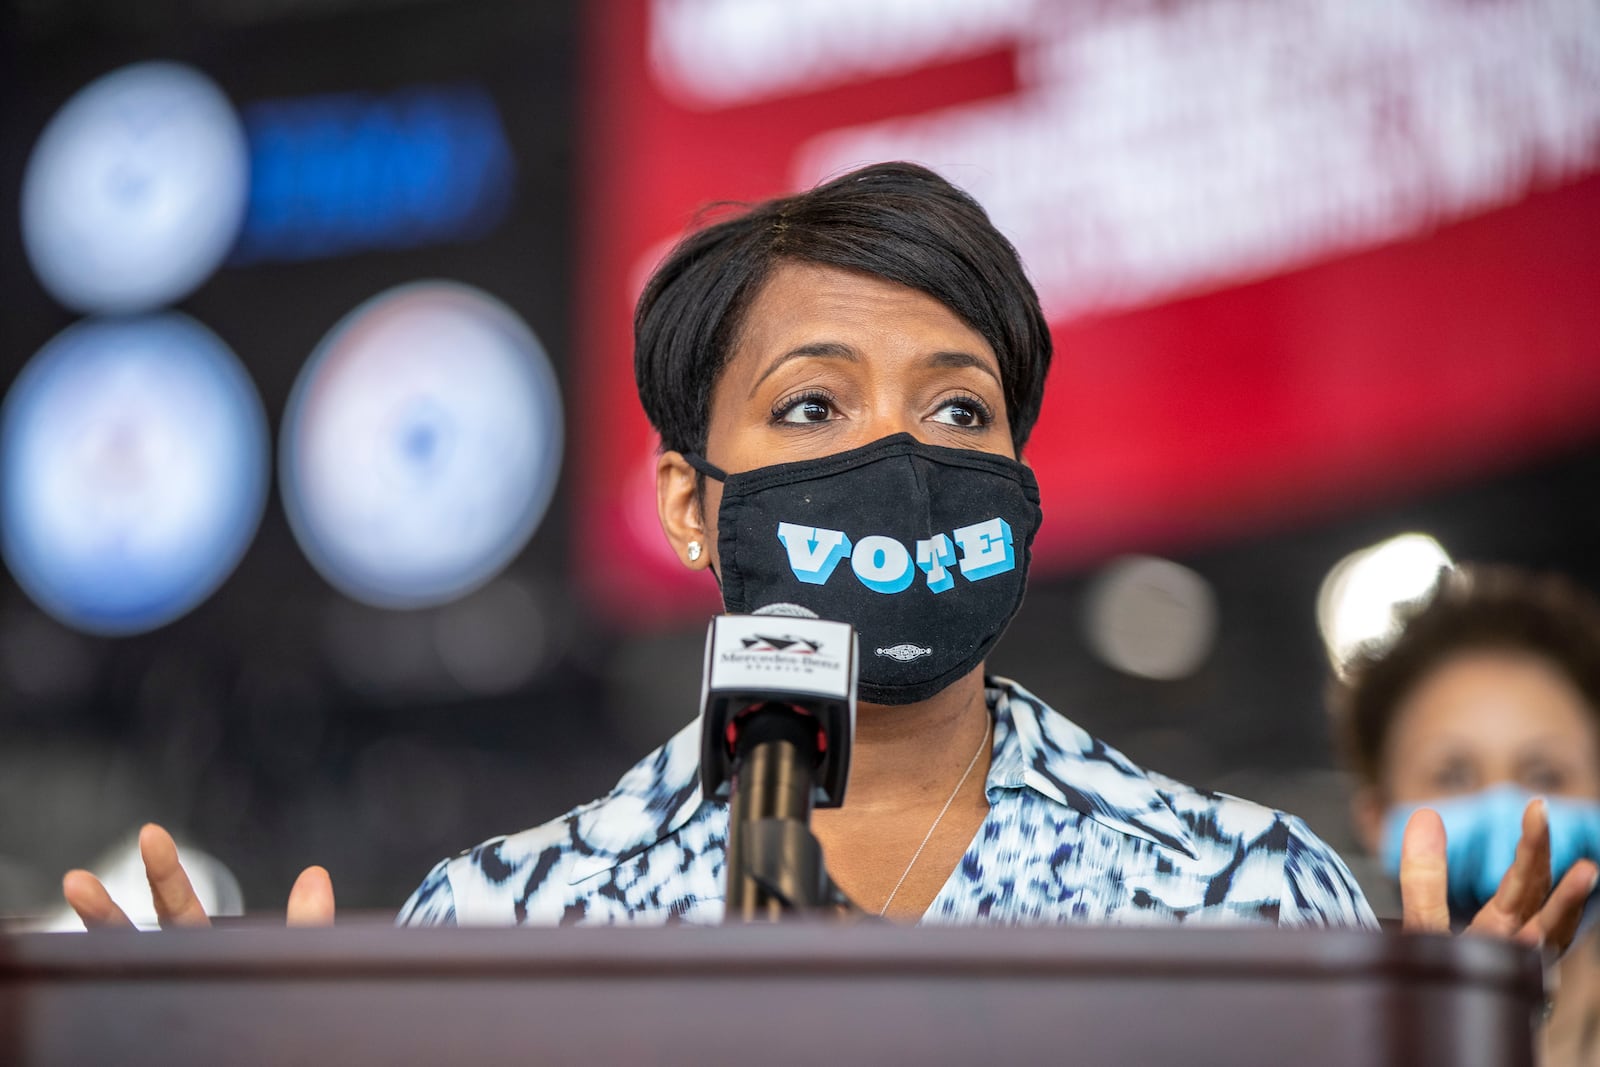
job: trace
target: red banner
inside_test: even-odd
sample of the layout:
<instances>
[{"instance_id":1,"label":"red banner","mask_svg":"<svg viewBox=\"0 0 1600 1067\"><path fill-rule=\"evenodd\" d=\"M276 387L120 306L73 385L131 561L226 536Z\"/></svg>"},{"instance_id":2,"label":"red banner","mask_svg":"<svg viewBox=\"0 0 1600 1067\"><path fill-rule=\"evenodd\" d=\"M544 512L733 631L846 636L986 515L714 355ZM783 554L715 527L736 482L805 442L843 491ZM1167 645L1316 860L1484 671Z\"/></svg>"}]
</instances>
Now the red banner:
<instances>
[{"instance_id":1,"label":"red banner","mask_svg":"<svg viewBox=\"0 0 1600 1067\"><path fill-rule=\"evenodd\" d=\"M1040 574L1134 548L1163 550L1459 479L1595 437L1600 422L1600 8L1561 0L1462 6L1407 0L1359 21L1341 3L1092 5L896 3L884 0L799 4L762 0L613 0L593 6L587 72L577 410L572 427L581 568L599 607L618 619L645 621L715 608L714 590L676 564L656 527L652 477L655 441L637 403L631 371L631 305L645 276L706 203L783 194L872 159L911 158L931 165L976 194L1020 249L1053 322L1058 357L1029 453L1042 487L1047 520L1035 550Z\"/></svg>"}]
</instances>

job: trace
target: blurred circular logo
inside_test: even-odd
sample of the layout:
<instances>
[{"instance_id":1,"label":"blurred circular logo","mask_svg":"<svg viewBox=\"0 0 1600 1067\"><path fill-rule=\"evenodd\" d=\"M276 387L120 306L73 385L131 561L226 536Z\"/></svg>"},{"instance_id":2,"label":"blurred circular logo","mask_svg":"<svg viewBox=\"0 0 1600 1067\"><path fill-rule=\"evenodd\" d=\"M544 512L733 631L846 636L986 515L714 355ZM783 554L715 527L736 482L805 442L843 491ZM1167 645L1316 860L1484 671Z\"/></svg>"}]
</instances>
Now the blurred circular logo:
<instances>
[{"instance_id":1,"label":"blurred circular logo","mask_svg":"<svg viewBox=\"0 0 1600 1067\"><path fill-rule=\"evenodd\" d=\"M72 326L45 345L23 369L0 410L0 550L18 582L34 601L65 624L99 635L131 634L161 626L199 605L231 572L251 541L265 505L269 476L269 433L261 402L241 365L221 339L184 314L166 314L122 320L91 320Z\"/></svg>"},{"instance_id":2,"label":"blurred circular logo","mask_svg":"<svg viewBox=\"0 0 1600 1067\"><path fill-rule=\"evenodd\" d=\"M212 81L191 67L165 62L145 62L110 72L76 93L51 120L33 150L24 175L21 203L22 234L28 257L45 288L64 305L84 312L130 312L152 310L179 300L203 282L225 258L243 222L249 187L249 154L243 127L230 103Z\"/></svg>"},{"instance_id":3,"label":"blurred circular logo","mask_svg":"<svg viewBox=\"0 0 1600 1067\"><path fill-rule=\"evenodd\" d=\"M540 342L513 311L481 291L456 283L433 281L408 284L374 297L341 320L320 344L297 379L286 411L281 439L280 483L291 527L310 561L331 584L350 597L380 607L413 608L448 602L490 579L522 549L544 515L559 474L562 446L562 412L557 382Z\"/></svg>"}]
</instances>

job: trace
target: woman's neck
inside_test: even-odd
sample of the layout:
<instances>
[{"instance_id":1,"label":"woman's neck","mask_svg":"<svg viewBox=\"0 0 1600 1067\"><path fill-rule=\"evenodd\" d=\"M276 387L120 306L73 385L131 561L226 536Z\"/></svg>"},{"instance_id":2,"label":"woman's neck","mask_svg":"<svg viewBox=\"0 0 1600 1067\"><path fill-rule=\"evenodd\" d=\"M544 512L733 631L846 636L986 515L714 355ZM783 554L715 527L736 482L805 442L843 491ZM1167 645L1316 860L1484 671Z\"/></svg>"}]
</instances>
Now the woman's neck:
<instances>
[{"instance_id":1,"label":"woman's neck","mask_svg":"<svg viewBox=\"0 0 1600 1067\"><path fill-rule=\"evenodd\" d=\"M983 680L982 665L928 700L909 705L889 706L865 704L859 706L844 810L864 815L919 806L933 800L943 803L954 783L973 762L974 754L990 727ZM979 755L973 774L987 771L988 761L986 753Z\"/></svg>"},{"instance_id":2,"label":"woman's neck","mask_svg":"<svg viewBox=\"0 0 1600 1067\"><path fill-rule=\"evenodd\" d=\"M844 806L815 811L811 826L824 851L829 874L842 892L864 910L907 921L919 920L944 885L988 813L984 787L990 760L990 728L981 667L929 700L906 706L860 706Z\"/></svg>"}]
</instances>

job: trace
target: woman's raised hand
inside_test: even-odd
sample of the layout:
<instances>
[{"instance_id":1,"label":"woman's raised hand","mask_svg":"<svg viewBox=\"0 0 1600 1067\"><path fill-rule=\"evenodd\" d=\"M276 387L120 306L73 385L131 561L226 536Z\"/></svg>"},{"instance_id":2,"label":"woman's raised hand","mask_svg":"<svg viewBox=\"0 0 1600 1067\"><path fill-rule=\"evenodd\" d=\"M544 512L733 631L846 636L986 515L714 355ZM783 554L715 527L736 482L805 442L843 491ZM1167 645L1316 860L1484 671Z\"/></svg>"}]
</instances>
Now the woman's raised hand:
<instances>
[{"instance_id":1,"label":"woman's raised hand","mask_svg":"<svg viewBox=\"0 0 1600 1067\"><path fill-rule=\"evenodd\" d=\"M1514 859L1494 894L1467 926L1466 933L1505 937L1564 953L1575 936L1585 903L1600 877L1600 866L1588 859L1577 861L1552 889L1549 829L1545 801L1535 798L1524 811L1520 838ZM1450 932L1447 890L1446 835L1441 817L1434 811L1423 807L1411 816L1404 831L1400 875L1404 928L1410 932Z\"/></svg>"},{"instance_id":2,"label":"woman's raised hand","mask_svg":"<svg viewBox=\"0 0 1600 1067\"><path fill-rule=\"evenodd\" d=\"M179 862L176 845L169 833L153 822L140 829L139 845L160 927L209 926L210 921ZM63 896L88 928L131 928L133 924L94 875L82 869L69 871L62 880ZM330 925L334 922L335 904L330 876L324 868L312 865L301 873L291 890L287 905L287 923L292 926Z\"/></svg>"}]
</instances>

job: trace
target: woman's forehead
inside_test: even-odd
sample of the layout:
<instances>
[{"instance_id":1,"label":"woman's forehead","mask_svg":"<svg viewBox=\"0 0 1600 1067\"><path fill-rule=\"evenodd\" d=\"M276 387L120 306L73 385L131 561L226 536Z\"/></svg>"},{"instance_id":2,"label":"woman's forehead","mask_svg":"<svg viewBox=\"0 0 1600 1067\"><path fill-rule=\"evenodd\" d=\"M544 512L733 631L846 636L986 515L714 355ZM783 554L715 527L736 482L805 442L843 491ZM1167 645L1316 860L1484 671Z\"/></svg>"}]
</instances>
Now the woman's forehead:
<instances>
[{"instance_id":1,"label":"woman's forehead","mask_svg":"<svg viewBox=\"0 0 1600 1067\"><path fill-rule=\"evenodd\" d=\"M999 370L997 357L989 343L953 310L925 292L870 274L806 262L786 262L777 266L751 301L732 353L733 358L771 358L796 345L836 344L864 349L863 356L885 346L951 348L972 353Z\"/></svg>"},{"instance_id":2,"label":"woman's forehead","mask_svg":"<svg viewBox=\"0 0 1600 1067\"><path fill-rule=\"evenodd\" d=\"M1459 747L1507 750L1526 743L1582 744L1596 738L1597 718L1566 674L1543 656L1512 650L1476 650L1452 656L1423 677L1398 707L1392 741L1404 747L1424 747L1447 743Z\"/></svg>"}]
</instances>

